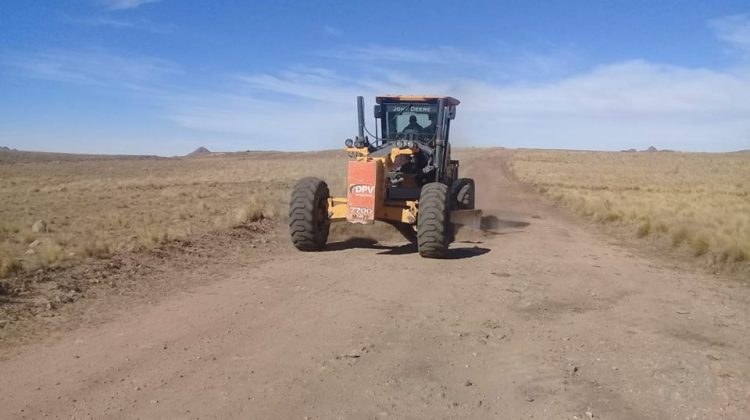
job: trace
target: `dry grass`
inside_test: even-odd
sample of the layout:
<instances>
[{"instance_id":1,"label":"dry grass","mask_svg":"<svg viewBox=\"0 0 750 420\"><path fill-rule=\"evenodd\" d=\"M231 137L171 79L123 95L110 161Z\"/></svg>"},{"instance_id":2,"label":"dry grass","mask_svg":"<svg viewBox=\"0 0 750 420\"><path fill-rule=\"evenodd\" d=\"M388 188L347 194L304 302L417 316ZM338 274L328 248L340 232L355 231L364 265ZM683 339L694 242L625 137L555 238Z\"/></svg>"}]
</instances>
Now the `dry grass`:
<instances>
[{"instance_id":1,"label":"dry grass","mask_svg":"<svg viewBox=\"0 0 750 420\"><path fill-rule=\"evenodd\" d=\"M257 153L230 154L197 158L104 158L57 155L39 154L39 161L34 161L34 155L25 153L21 162L10 159L0 159L0 265L0 279L22 269L30 269L73 262L85 257L106 257L113 252L153 247L167 240L250 222L263 218L285 217L290 188L298 178L311 175L320 176L328 181L332 192L343 193L347 158L340 151L301 154ZM47 222L48 232L32 233L32 224L39 219Z\"/></svg>"},{"instance_id":2,"label":"dry grass","mask_svg":"<svg viewBox=\"0 0 750 420\"><path fill-rule=\"evenodd\" d=\"M701 259L716 267L747 269L750 258L750 153L709 154L664 152L647 153L547 151L521 150L514 154L512 169L519 179L533 185L538 189L589 219L619 226L640 238L648 238L664 246L681 250Z\"/></svg>"}]
</instances>

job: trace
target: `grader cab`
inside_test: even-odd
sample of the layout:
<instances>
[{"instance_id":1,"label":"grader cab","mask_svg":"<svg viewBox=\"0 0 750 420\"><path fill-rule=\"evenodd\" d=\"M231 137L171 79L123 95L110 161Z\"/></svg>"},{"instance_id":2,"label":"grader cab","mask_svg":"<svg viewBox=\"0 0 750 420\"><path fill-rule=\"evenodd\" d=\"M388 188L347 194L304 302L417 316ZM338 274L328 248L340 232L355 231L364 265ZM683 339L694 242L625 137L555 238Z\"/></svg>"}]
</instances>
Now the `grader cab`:
<instances>
[{"instance_id":1,"label":"grader cab","mask_svg":"<svg viewBox=\"0 0 750 420\"><path fill-rule=\"evenodd\" d=\"M323 249L327 241L331 223L342 222L361 224L373 224L376 220L392 224L408 239L417 243L419 254L426 258L444 258L454 237L455 225L465 225L478 228L481 212L475 209L475 184L471 178L459 178L459 161L451 159L450 126L460 102L453 97L423 96L377 96L374 115L378 124L372 140L365 135L364 102L361 96L357 98L358 118L358 136L345 141L345 150L350 159L348 166L348 185L346 197L331 197L326 181L311 177L300 179L293 188L290 204L289 219L291 239L295 247L303 251L315 251ZM383 134L378 138L377 129Z\"/></svg>"}]
</instances>

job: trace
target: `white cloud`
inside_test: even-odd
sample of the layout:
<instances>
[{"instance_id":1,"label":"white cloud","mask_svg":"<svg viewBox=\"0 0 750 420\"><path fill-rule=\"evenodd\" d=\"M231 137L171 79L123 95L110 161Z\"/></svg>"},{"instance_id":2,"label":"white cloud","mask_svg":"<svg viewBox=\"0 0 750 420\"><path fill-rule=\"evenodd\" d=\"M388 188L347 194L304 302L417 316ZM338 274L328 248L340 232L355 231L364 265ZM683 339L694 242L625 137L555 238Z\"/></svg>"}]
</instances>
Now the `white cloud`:
<instances>
[{"instance_id":1,"label":"white cloud","mask_svg":"<svg viewBox=\"0 0 750 420\"><path fill-rule=\"evenodd\" d=\"M67 18L66 21L73 23L89 26L98 27L127 28L131 28L135 25L133 22L126 20L102 16L97 17L81 18Z\"/></svg>"},{"instance_id":2,"label":"white cloud","mask_svg":"<svg viewBox=\"0 0 750 420\"><path fill-rule=\"evenodd\" d=\"M454 139L458 145L502 145L514 147L540 147L614 150L655 146L659 148L724 151L750 148L750 69L741 66L727 69L692 68L637 60L623 60L601 65L551 80L531 82L532 78L503 83L469 75L461 70L463 65L478 65L493 69L501 66L482 57L452 47L417 49L376 45L315 53L320 56L349 63L361 62L347 73L301 67L272 74L254 74L238 76L240 84L231 100L215 95L199 95L198 103L184 103L174 107L173 120L189 128L244 135L259 148L305 149L339 147L342 139L355 133L355 97L362 94L371 106L374 95L388 93L444 94L458 97L462 102L454 127ZM710 22L719 39L742 51L750 51L750 27L747 16L732 16ZM507 61L543 74L569 60L564 56L526 53ZM441 65L443 76L426 76L410 69L419 64ZM372 131L372 118L367 118Z\"/></svg>"},{"instance_id":3,"label":"white cloud","mask_svg":"<svg viewBox=\"0 0 750 420\"><path fill-rule=\"evenodd\" d=\"M144 4L156 2L161 0L99 0L99 2L103 4L108 8L112 10L119 10L134 9L139 7Z\"/></svg>"},{"instance_id":4,"label":"white cloud","mask_svg":"<svg viewBox=\"0 0 750 420\"><path fill-rule=\"evenodd\" d=\"M157 23L145 18L133 19L128 19L116 18L109 16L95 16L83 18L67 17L65 21L75 24L99 28L126 29L135 29L155 33L167 33L173 31L173 25Z\"/></svg>"},{"instance_id":5,"label":"white cloud","mask_svg":"<svg viewBox=\"0 0 750 420\"><path fill-rule=\"evenodd\" d=\"M245 139L235 143L235 149L312 150L339 147L346 137L352 136L351 122L356 114L353 108L338 104L331 106L323 106L315 102L298 101L286 103L275 101L258 100L243 96L219 95L206 95L174 103L169 119L187 128L210 133L216 138L222 134Z\"/></svg>"},{"instance_id":6,"label":"white cloud","mask_svg":"<svg viewBox=\"0 0 750 420\"><path fill-rule=\"evenodd\" d=\"M26 53L4 58L3 62L31 77L78 84L109 86L154 86L148 97L164 110L166 119L205 137L233 141L237 149L271 149L294 150L337 148L356 132L355 96L363 94L370 109L375 95L389 93L446 94L462 100L453 129L455 145L573 148L613 150L648 147L718 151L750 149L750 69L742 66L722 69L693 68L638 60L619 60L550 79L515 78L501 82L486 76L499 65L480 56L456 48L420 49L380 46L370 46L318 54L326 58L326 67L312 67L301 64L276 72L235 74L221 82L222 88L200 91L187 84L177 91L178 81L170 77L183 71L171 62L155 58L118 56L103 51ZM746 18L729 17L712 21L718 37L740 51L747 46ZM524 54L515 60L520 74L523 66L545 72L567 59L558 55ZM425 75L421 70L423 64L441 70ZM370 131L375 131L369 109L366 115ZM488 69L485 73L466 70L478 66Z\"/></svg>"},{"instance_id":7,"label":"white cloud","mask_svg":"<svg viewBox=\"0 0 750 420\"><path fill-rule=\"evenodd\" d=\"M490 144L494 142L517 147L544 147L618 150L633 147L642 148L652 145L657 147L684 150L736 150L750 147L750 90L750 72L736 73L658 65L642 61L626 61L596 68L588 72L551 83L525 86L493 86L480 83L470 84L460 93L465 101L462 111L464 121L456 124L461 137L475 144Z\"/></svg>"},{"instance_id":8,"label":"white cloud","mask_svg":"<svg viewBox=\"0 0 750 420\"><path fill-rule=\"evenodd\" d=\"M369 45L358 47L348 47L333 51L317 51L312 54L318 56L337 59L383 63L388 62L418 64L441 64L462 65L478 65L487 64L487 60L477 55L465 52L454 47L428 45L422 48L408 48L395 46L377 45Z\"/></svg>"},{"instance_id":9,"label":"white cloud","mask_svg":"<svg viewBox=\"0 0 750 420\"><path fill-rule=\"evenodd\" d=\"M553 82L521 85L499 85L473 79L442 80L424 83L407 74L392 74L388 77L344 77L332 72L317 70L306 73L300 71L239 77L241 84L233 95L196 95L194 99L176 104L171 119L191 129L246 135L255 148L305 149L338 147L343 139L354 135L356 128L355 96L364 95L370 107L375 95L386 93L438 93L455 96L462 101L454 127L457 145L501 145L517 147L547 147L615 150L653 146L683 150L734 150L750 147L750 74L746 72L719 71L668 66L635 60L615 63ZM375 130L368 110L368 125Z\"/></svg>"},{"instance_id":10,"label":"white cloud","mask_svg":"<svg viewBox=\"0 0 750 420\"><path fill-rule=\"evenodd\" d=\"M711 20L710 25L716 32L718 38L727 43L746 56L746 58L750 58L750 15L734 15Z\"/></svg>"},{"instance_id":11,"label":"white cloud","mask_svg":"<svg viewBox=\"0 0 750 420\"><path fill-rule=\"evenodd\" d=\"M181 69L170 61L151 57L129 56L118 55L102 50L72 51L58 50L39 52L29 52L9 54L0 58L0 63L27 77L60 82L111 87L120 87L139 88L170 75L181 73Z\"/></svg>"},{"instance_id":12,"label":"white cloud","mask_svg":"<svg viewBox=\"0 0 750 420\"><path fill-rule=\"evenodd\" d=\"M345 88L353 81L339 78L333 71L322 71L318 69L312 69L306 72L290 71L282 72L278 75L264 74L238 76L237 80L253 91L258 91L289 96L300 99L306 99L324 102L339 102L357 90ZM331 89L332 85L336 87Z\"/></svg>"}]
</instances>

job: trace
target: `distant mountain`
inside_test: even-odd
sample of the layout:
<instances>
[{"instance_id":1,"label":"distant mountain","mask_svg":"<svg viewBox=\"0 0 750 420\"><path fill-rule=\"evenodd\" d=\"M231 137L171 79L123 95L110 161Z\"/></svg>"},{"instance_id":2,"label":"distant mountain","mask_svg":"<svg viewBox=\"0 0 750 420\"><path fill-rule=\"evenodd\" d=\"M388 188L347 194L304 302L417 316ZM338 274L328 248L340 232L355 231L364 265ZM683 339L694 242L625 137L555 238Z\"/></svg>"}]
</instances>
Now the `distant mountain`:
<instances>
[{"instance_id":1,"label":"distant mountain","mask_svg":"<svg viewBox=\"0 0 750 420\"><path fill-rule=\"evenodd\" d=\"M658 149L653 146L650 146L649 148L644 151L648 152L658 152Z\"/></svg>"},{"instance_id":2,"label":"distant mountain","mask_svg":"<svg viewBox=\"0 0 750 420\"><path fill-rule=\"evenodd\" d=\"M203 156L211 154L211 152L206 148L201 146L196 149L192 152L187 155L188 156Z\"/></svg>"}]
</instances>

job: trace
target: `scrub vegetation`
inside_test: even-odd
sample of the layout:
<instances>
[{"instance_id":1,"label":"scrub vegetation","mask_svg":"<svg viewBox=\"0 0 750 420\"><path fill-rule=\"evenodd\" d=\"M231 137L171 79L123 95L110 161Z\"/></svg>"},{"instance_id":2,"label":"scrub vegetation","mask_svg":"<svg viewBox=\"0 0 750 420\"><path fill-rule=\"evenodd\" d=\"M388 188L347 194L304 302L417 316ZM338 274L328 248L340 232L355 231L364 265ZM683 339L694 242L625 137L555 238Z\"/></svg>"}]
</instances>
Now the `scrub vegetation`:
<instances>
[{"instance_id":1,"label":"scrub vegetation","mask_svg":"<svg viewBox=\"0 0 750 420\"><path fill-rule=\"evenodd\" d=\"M343 193L347 159L337 151L301 154L262 152L222 154L185 158L130 157L105 157L19 152L3 152L0 166L0 279L20 270L29 270L72 263L86 257L106 257L116 252L151 248L169 240L252 222L262 218L285 218L289 190L298 178L312 175L324 177L330 184L332 192Z\"/></svg>"},{"instance_id":2,"label":"scrub vegetation","mask_svg":"<svg viewBox=\"0 0 750 420\"><path fill-rule=\"evenodd\" d=\"M748 271L750 256L750 152L718 154L663 152L597 152L520 150L515 152L511 165L516 176L567 207L593 221L614 225L635 237L653 241L659 246L674 249L697 258L717 269Z\"/></svg>"},{"instance_id":3,"label":"scrub vegetation","mask_svg":"<svg viewBox=\"0 0 750 420\"><path fill-rule=\"evenodd\" d=\"M84 258L105 258L117 252L154 248L169 240L249 223L263 218L286 219L289 191L296 180L305 176L319 176L327 181L333 195L345 195L346 157L339 151L308 153L247 152L183 158L88 156L18 152L17 156L2 152L0 165L0 279L19 271L71 264ZM710 154L662 152L654 153L621 153L517 150L510 165L517 177L569 208L594 221L613 226L634 237L655 242L662 247L678 250L718 268L747 270L750 265L750 153ZM365 236L373 231L343 224L334 226L334 233ZM385 227L379 228L380 234L395 234Z\"/></svg>"}]
</instances>

